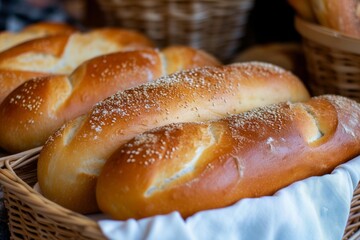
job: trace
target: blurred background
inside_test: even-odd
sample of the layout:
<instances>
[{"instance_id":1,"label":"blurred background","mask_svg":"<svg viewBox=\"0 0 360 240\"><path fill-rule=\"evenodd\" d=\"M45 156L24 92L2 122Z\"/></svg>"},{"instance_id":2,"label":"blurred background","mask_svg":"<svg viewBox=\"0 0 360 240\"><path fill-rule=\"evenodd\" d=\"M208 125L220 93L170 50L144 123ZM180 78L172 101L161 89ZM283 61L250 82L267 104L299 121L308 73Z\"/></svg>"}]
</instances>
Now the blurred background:
<instances>
[{"instance_id":1,"label":"blurred background","mask_svg":"<svg viewBox=\"0 0 360 240\"><path fill-rule=\"evenodd\" d=\"M0 31L19 31L26 26L40 21L51 21L67 23L81 30L88 30L108 26L124 27L138 30L149 36L159 48L178 44L187 45L204 50L215 56L225 64L236 62L253 61L259 61L272 63L291 71L300 77L306 84L308 75L305 65L303 50L301 44L301 38L295 29L294 22L295 12L287 0L208 0L204 1L200 0L99 0L0 0Z\"/></svg>"},{"instance_id":2,"label":"blurred background","mask_svg":"<svg viewBox=\"0 0 360 240\"><path fill-rule=\"evenodd\" d=\"M30 24L41 21L52 21L65 22L76 26L83 29L86 29L111 25L121 25L121 19L110 15L116 15L115 11L109 12L108 8L116 8L110 0L7 0L0 0L0 30L17 31ZM294 28L294 11L289 5L286 0L275 0L271 1L263 0L250 0L244 2L243 7L247 3L246 12L239 13L245 16L246 20L242 20L242 29L232 29L233 32L242 31L240 42L237 47L231 54L233 58L235 53L256 44L279 43L298 41L300 39ZM194 11L194 17L196 14L196 6L185 10ZM201 6L198 11L206 11ZM132 1L133 2L152 2L150 1ZM197 1L188 1L192 3ZM156 1L159 2L167 2L165 1ZM151 7L151 3L147 4ZM201 20L206 22L206 19ZM138 5L138 8L142 6Z\"/></svg>"},{"instance_id":3,"label":"blurred background","mask_svg":"<svg viewBox=\"0 0 360 240\"><path fill-rule=\"evenodd\" d=\"M294 26L294 20L295 12L286 0L241 0L209 1L191 0L187 1L145 0L141 1L123 0L119 1L111 0L0 0L0 30L17 31L30 24L42 21L54 21L68 23L82 30L108 26L117 26L136 29L145 33L154 40L159 48L176 44L183 44L202 49L214 55L224 63L240 62L254 60L270 62L292 71L303 79L307 77L302 50L300 44L301 39Z\"/></svg>"}]
</instances>

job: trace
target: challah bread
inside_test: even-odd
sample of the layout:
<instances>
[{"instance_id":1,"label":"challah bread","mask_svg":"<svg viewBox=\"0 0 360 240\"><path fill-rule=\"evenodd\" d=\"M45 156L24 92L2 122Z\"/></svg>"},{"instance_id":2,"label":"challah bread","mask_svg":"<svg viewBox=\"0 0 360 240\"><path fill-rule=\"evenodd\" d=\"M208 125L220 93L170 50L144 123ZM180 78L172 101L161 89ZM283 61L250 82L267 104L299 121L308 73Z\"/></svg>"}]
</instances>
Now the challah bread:
<instances>
[{"instance_id":1,"label":"challah bread","mask_svg":"<svg viewBox=\"0 0 360 240\"><path fill-rule=\"evenodd\" d=\"M75 32L77 29L72 26L64 23L52 22L41 22L33 24L26 27L18 32L14 32L8 31L0 32L0 52L19 44L30 40L46 36L61 34L70 34Z\"/></svg>"},{"instance_id":2,"label":"challah bread","mask_svg":"<svg viewBox=\"0 0 360 240\"><path fill-rule=\"evenodd\" d=\"M134 31L124 29L110 28L102 28L96 29L86 33L77 32L69 35L57 35L40 38L25 42L0 53L0 70L14 71L16 81L9 79L1 84L7 87L0 89L0 102L13 90L20 85L11 85L14 83L22 83L29 79L24 79L16 75L16 71L22 71L43 73L69 74L83 62L97 56L120 51L125 51L142 49L154 46L149 39L143 35Z\"/></svg>"},{"instance_id":3,"label":"challah bread","mask_svg":"<svg viewBox=\"0 0 360 240\"><path fill-rule=\"evenodd\" d=\"M184 46L172 46L160 51L153 49L147 49L134 51L120 52L100 56L87 61L78 67L70 76L56 75L33 79L27 81L12 92L0 105L0 146L9 152L18 152L30 149L44 144L47 138L65 122L89 111L95 103L119 91L142 84L179 70L203 66L220 66L220 62L210 55L200 50Z\"/></svg>"},{"instance_id":4,"label":"challah bread","mask_svg":"<svg viewBox=\"0 0 360 240\"><path fill-rule=\"evenodd\" d=\"M178 211L183 217L187 217L199 211L228 206L243 198L250 198L270 195L294 182L312 176L319 176L329 173L338 165L360 154L360 105L352 100L336 96L321 96L304 103L282 103L255 109L245 113L231 116L220 120L203 123L180 123L168 125L137 136L117 150L106 162L98 178L96 191L98 204L101 210L115 219L141 218Z\"/></svg>"},{"instance_id":5,"label":"challah bread","mask_svg":"<svg viewBox=\"0 0 360 240\"><path fill-rule=\"evenodd\" d=\"M69 209L82 213L89 213L98 211L95 194L95 186L97 177L107 158L119 147L138 134L157 127L176 122L199 121L219 118L251 109L256 107L284 101L302 101L309 98L309 94L300 80L291 73L273 65L254 62L215 67L205 67L181 71L161 78L155 81L117 93L98 103L89 113L68 122L64 125L48 139L40 153L38 164L38 179L40 188L45 197Z\"/></svg>"}]
</instances>

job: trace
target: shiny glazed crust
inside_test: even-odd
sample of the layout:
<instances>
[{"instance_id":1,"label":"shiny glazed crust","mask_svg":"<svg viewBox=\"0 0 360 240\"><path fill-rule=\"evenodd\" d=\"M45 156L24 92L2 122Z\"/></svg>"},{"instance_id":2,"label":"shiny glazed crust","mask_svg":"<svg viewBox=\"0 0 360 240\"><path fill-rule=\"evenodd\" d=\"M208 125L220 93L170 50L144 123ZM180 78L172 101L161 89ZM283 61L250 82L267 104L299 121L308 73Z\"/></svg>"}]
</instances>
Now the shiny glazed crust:
<instances>
[{"instance_id":1,"label":"shiny glazed crust","mask_svg":"<svg viewBox=\"0 0 360 240\"><path fill-rule=\"evenodd\" d=\"M199 211L228 206L243 198L249 198L272 195L278 190L294 182L312 176L320 176L331 172L335 167L360 154L360 105L354 101L338 96L321 96L304 103L282 103L264 107L216 121L201 123L181 123L168 125L137 136L117 150L105 164L97 181L97 200L101 210L116 219L141 218L178 211L184 218Z\"/></svg>"},{"instance_id":2,"label":"shiny glazed crust","mask_svg":"<svg viewBox=\"0 0 360 240\"><path fill-rule=\"evenodd\" d=\"M323 26L327 27L342 33L346 35L358 38L360 37L360 2L356 0L293 0L288 0L289 3L294 9L299 16L306 20L318 23Z\"/></svg>"},{"instance_id":3,"label":"shiny glazed crust","mask_svg":"<svg viewBox=\"0 0 360 240\"><path fill-rule=\"evenodd\" d=\"M64 34L45 37L31 40L15 46L0 53L0 70L12 71L12 76L15 80L6 76L0 76L5 81L1 83L4 87L0 91L0 103L13 90L28 79L21 75L21 72L34 72L34 74L69 74L81 64L85 61L98 56L110 53L121 51L137 50L146 48L153 47L152 42L144 36L136 32L130 30L110 28L101 28L85 33L76 32L72 34Z\"/></svg>"},{"instance_id":4,"label":"shiny glazed crust","mask_svg":"<svg viewBox=\"0 0 360 240\"><path fill-rule=\"evenodd\" d=\"M0 52L10 48L21 43L34 39L47 36L62 34L70 34L75 32L76 30L75 28L67 24L62 23L50 22L40 22L35 24L30 25L18 32L12 32L8 31L0 32Z\"/></svg>"},{"instance_id":5,"label":"shiny glazed crust","mask_svg":"<svg viewBox=\"0 0 360 240\"><path fill-rule=\"evenodd\" d=\"M285 101L303 101L309 99L309 94L300 80L291 73L273 65L254 62L217 67L205 67L182 71L161 78L153 82L141 85L118 93L100 102L87 114L68 122L58 131L49 138L40 154L38 165L38 178L40 187L45 196L51 200L70 209L83 213L94 212L98 211L95 195L95 186L97 177L103 165L107 159L115 150L138 134L157 127L177 122L194 122L221 118L225 116L249 110L257 107Z\"/></svg>"},{"instance_id":6,"label":"shiny glazed crust","mask_svg":"<svg viewBox=\"0 0 360 240\"><path fill-rule=\"evenodd\" d=\"M184 69L205 66L220 66L220 62L210 55L200 50L184 46L167 47L161 52L155 49L146 49L134 51L120 52L104 55L89 60L82 64L70 75L55 75L35 78L27 81L12 92L8 96L0 105L0 146L10 152L18 152L27 150L44 144L47 138L65 122L89 111L95 103L115 93L153 80L165 75Z\"/></svg>"},{"instance_id":7,"label":"shiny glazed crust","mask_svg":"<svg viewBox=\"0 0 360 240\"><path fill-rule=\"evenodd\" d=\"M312 0L312 7L318 20L320 24L333 29L350 36L358 38L360 37L360 4L358 0L344 0L340 1L336 0Z\"/></svg>"}]
</instances>

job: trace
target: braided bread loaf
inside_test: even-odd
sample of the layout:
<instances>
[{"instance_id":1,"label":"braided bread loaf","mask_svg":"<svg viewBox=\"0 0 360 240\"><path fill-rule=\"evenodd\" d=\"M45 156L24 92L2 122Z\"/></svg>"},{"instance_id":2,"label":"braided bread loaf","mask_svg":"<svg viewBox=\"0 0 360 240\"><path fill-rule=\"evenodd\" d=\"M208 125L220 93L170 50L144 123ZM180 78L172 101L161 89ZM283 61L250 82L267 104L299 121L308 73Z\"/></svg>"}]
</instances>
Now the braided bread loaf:
<instances>
[{"instance_id":1,"label":"braided bread loaf","mask_svg":"<svg viewBox=\"0 0 360 240\"><path fill-rule=\"evenodd\" d=\"M176 122L199 121L219 118L251 109L256 107L284 101L301 101L309 98L309 94L300 80L289 72L269 64L252 62L218 67L205 67L182 71L161 78L156 81L120 92L98 103L89 113L68 122L48 139L40 154L38 164L38 178L40 189L46 197L55 202L70 209L83 213L89 213L98 211L95 195L95 186L97 177L107 158L119 147L138 134L157 127Z\"/></svg>"},{"instance_id":2,"label":"braided bread loaf","mask_svg":"<svg viewBox=\"0 0 360 240\"><path fill-rule=\"evenodd\" d=\"M203 66L219 66L220 64L216 59L203 51L183 46L166 47L162 52L152 49L147 49L135 51L119 52L101 56L87 61L81 65L69 76L61 75L53 75L29 80L13 91L0 105L0 146L10 152L18 152L42 145L51 134L65 122L87 112L97 102L119 91L142 84L179 70Z\"/></svg>"},{"instance_id":3,"label":"braided bread loaf","mask_svg":"<svg viewBox=\"0 0 360 240\"><path fill-rule=\"evenodd\" d=\"M0 53L0 74L5 70L8 76L0 76L4 80L0 82L0 103L14 89L27 80L21 72L32 72L36 76L52 73L63 74L69 74L83 62L94 57L109 53L121 51L141 49L154 46L150 40L144 36L134 31L121 29L102 28L85 33L78 32L68 35L58 35L45 37L28 41ZM11 78L9 78L9 72L11 72Z\"/></svg>"},{"instance_id":4,"label":"braided bread loaf","mask_svg":"<svg viewBox=\"0 0 360 240\"><path fill-rule=\"evenodd\" d=\"M360 154L360 105L352 100L337 96L321 96L304 103L282 103L264 107L216 121L204 123L184 123L168 125L137 136L117 150L106 162L97 181L97 201L102 211L117 219L139 218L179 211L182 216L186 217L202 210L228 206L243 198L250 198L270 195L294 182L312 176L319 176L330 173L336 166Z\"/></svg>"}]
</instances>

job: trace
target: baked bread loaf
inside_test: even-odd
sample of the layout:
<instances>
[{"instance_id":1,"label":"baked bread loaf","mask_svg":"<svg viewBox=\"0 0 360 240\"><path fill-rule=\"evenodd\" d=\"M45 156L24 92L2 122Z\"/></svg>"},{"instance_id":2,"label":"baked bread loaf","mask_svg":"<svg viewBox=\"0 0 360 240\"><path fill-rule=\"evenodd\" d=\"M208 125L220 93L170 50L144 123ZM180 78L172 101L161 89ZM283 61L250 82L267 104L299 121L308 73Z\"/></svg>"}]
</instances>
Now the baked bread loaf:
<instances>
[{"instance_id":1,"label":"baked bread loaf","mask_svg":"<svg viewBox=\"0 0 360 240\"><path fill-rule=\"evenodd\" d=\"M309 21L316 22L323 26L327 27L342 33L356 38L360 38L360 2L357 0L341 0L343 1L335 0L288 0L289 4L293 7L297 14L303 18Z\"/></svg>"},{"instance_id":2,"label":"baked bread loaf","mask_svg":"<svg viewBox=\"0 0 360 240\"><path fill-rule=\"evenodd\" d=\"M48 139L40 153L38 164L38 180L40 188L45 197L69 209L82 213L89 213L98 211L95 194L95 186L97 177L105 161L115 150L138 134L154 128L176 122L201 121L219 118L251 109L256 107L284 101L301 101L309 99L309 94L300 80L291 73L273 65L254 62L215 67L205 67L181 71L161 78L155 81L117 93L98 103L89 113L68 122L64 125Z\"/></svg>"},{"instance_id":3,"label":"baked bread loaf","mask_svg":"<svg viewBox=\"0 0 360 240\"><path fill-rule=\"evenodd\" d=\"M8 31L0 32L0 52L19 44L30 40L42 37L60 34L69 34L73 33L77 31L74 27L64 23L52 22L41 22L33 24L26 27L18 32L14 32Z\"/></svg>"},{"instance_id":4,"label":"baked bread loaf","mask_svg":"<svg viewBox=\"0 0 360 240\"><path fill-rule=\"evenodd\" d=\"M148 38L141 34L131 30L111 28L102 28L96 29L86 33L77 32L69 35L57 35L40 38L28 41L0 53L0 70L13 71L14 78L6 78L0 89L0 103L13 90L28 79L21 78L22 75L15 74L19 71L33 72L44 75L45 73L69 74L78 66L85 61L97 56L120 51L136 50L154 46ZM0 76L3 80L5 76Z\"/></svg>"},{"instance_id":5,"label":"baked bread loaf","mask_svg":"<svg viewBox=\"0 0 360 240\"><path fill-rule=\"evenodd\" d=\"M338 96L321 96L304 103L282 103L264 107L223 119L204 123L181 123L168 125L137 136L117 150L106 162L98 178L96 191L98 204L101 210L115 219L124 220L130 218L136 219L178 211L183 217L187 217L199 211L228 206L243 198L250 198L270 195L296 181L313 176L319 176L330 173L335 167L360 154L360 105L354 101Z\"/></svg>"},{"instance_id":6,"label":"baked bread loaf","mask_svg":"<svg viewBox=\"0 0 360 240\"><path fill-rule=\"evenodd\" d=\"M357 0L341 0L343 1L335 0L311 0L312 7L318 21L321 25L325 26L351 36L358 38L360 37L360 2Z\"/></svg>"},{"instance_id":7,"label":"baked bread loaf","mask_svg":"<svg viewBox=\"0 0 360 240\"><path fill-rule=\"evenodd\" d=\"M0 69L0 105L7 95L11 93L14 89L26 81L33 78L45 76L49 75L49 73L42 72L26 71L20 70L4 69Z\"/></svg>"},{"instance_id":8,"label":"baked bread loaf","mask_svg":"<svg viewBox=\"0 0 360 240\"><path fill-rule=\"evenodd\" d=\"M233 62L241 62L258 61L270 63L281 67L295 74L301 79L307 79L307 73L306 64L303 47L302 47L301 43L289 42L285 42L279 43L272 42L274 43L256 44L247 48L238 53L232 61Z\"/></svg>"},{"instance_id":9,"label":"baked bread loaf","mask_svg":"<svg viewBox=\"0 0 360 240\"><path fill-rule=\"evenodd\" d=\"M87 61L79 66L71 75L54 75L28 80L13 91L8 96L0 105L0 147L9 152L21 152L44 144L47 138L65 122L89 111L95 103L119 91L142 84L179 70L205 66L221 66L220 62L210 55L200 50L184 46L172 46L161 51L150 49L114 53L100 56Z\"/></svg>"}]
</instances>

